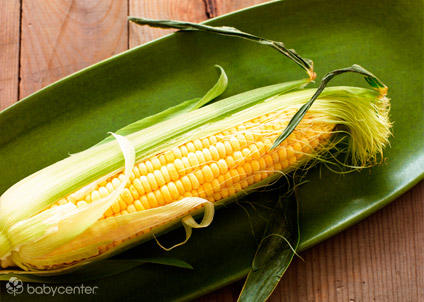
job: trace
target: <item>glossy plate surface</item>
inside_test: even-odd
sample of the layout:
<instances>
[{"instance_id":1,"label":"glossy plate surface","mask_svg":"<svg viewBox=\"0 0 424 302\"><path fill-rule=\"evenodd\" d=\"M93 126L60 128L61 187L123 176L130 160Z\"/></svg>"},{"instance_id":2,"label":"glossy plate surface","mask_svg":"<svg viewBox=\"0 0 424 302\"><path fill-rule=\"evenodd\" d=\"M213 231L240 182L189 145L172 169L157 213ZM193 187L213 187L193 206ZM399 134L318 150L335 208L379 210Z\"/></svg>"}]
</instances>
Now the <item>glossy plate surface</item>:
<instances>
[{"instance_id":1,"label":"glossy plate surface","mask_svg":"<svg viewBox=\"0 0 424 302\"><path fill-rule=\"evenodd\" d=\"M390 87L389 94L392 100L392 119L394 123L394 135L391 140L392 147L386 151L384 164L373 169L341 176L322 169L310 171L310 182L301 188L301 248L305 249L342 230L387 204L424 177L424 138L422 125L424 121L423 76L423 1L390 0L376 1L359 0L339 1L309 0L290 0L266 4L211 20L208 24L233 26L242 30L283 42L304 56L314 60L318 77L331 70L357 63L376 74ZM185 100L202 95L216 80L214 64L222 65L229 76L229 86L223 97L262 86L304 77L302 70L272 50L241 40L201 33L178 33L131 50L76 73L38 92L0 113L0 193L25 176L65 157L88 147L105 137L108 132ZM218 211L213 226L205 230L195 230L188 244L167 254L193 264L193 271L157 265L144 265L130 271L92 283L100 287L97 295L110 298L142 298L147 301L185 299L203 294L242 277L247 272L258 241L252 236L249 220L241 207L234 204ZM120 256L129 258L165 255L153 242L148 242ZM356 75L344 75L331 84L367 85ZM251 219L258 237L264 224L259 212L251 212ZM178 242L183 236L182 230L178 230L165 236L164 242ZM269 193L259 192L247 199L256 200L275 198Z\"/></svg>"}]
</instances>

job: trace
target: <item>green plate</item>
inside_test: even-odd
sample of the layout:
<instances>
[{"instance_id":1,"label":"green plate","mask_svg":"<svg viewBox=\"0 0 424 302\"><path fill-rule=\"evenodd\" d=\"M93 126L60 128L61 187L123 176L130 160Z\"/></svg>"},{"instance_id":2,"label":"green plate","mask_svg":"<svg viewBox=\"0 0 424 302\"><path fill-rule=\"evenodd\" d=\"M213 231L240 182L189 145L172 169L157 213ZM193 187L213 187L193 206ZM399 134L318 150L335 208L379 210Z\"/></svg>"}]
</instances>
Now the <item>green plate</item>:
<instances>
[{"instance_id":1,"label":"green plate","mask_svg":"<svg viewBox=\"0 0 424 302\"><path fill-rule=\"evenodd\" d=\"M387 204L423 178L424 170L423 103L423 1L391 0L374 1L362 0L337 1L311 0L288 0L258 6L208 21L209 24L234 26L242 30L284 42L305 56L314 60L319 77L333 69L358 63L375 73L390 87L389 95L392 99L392 119L394 123L394 136L391 140L392 147L386 151L384 164L370 170L343 176L333 174L323 169L310 170L310 182L301 188L301 248L305 249L342 230ZM213 64L224 66L230 81L224 97L262 86L303 77L302 71L294 64L271 50L246 41L202 33L177 33L130 50L72 75L41 90L0 113L0 193L27 175L78 151L85 149L105 137L106 133L182 101L202 95L215 81L216 75ZM186 299L206 293L242 277L248 269L258 241L252 234L250 221L257 236L264 224L260 211L253 212L250 219L240 206L234 204L218 211L213 226L205 230L196 230L189 243L167 254L184 260L195 266L193 271L157 265L144 265L130 271L91 283L99 286L96 298L123 299L141 298L146 301ZM166 254L152 242L147 242L119 257L143 257ZM364 85L363 79L354 75L344 75L332 84ZM182 231L178 230L160 238L166 243L178 241L183 237ZM258 192L260 199L273 198L272 193ZM28 298L46 299L46 295ZM60 296L64 299L72 299L76 296ZM82 300L91 296L77 296Z\"/></svg>"}]
</instances>

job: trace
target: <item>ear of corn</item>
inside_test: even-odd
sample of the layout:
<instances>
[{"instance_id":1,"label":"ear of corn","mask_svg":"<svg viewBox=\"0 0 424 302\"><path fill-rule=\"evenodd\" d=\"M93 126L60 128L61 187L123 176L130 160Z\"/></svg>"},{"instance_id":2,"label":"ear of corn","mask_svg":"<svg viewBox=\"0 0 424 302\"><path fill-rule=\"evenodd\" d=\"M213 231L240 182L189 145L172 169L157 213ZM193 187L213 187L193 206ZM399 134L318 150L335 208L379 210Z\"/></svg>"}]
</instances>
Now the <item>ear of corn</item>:
<instances>
[{"instance_id":1,"label":"ear of corn","mask_svg":"<svg viewBox=\"0 0 424 302\"><path fill-rule=\"evenodd\" d=\"M260 185L268 183L283 173L288 173L331 147L333 133L343 132L349 136L349 146L355 165L362 166L375 159L386 143L390 130L387 100L371 90L351 87L335 87L326 89L295 130L279 147L271 150L274 141L293 115L315 92L311 89L286 93L302 87L308 79L261 88L226 99L188 113L182 113L152 126L129 134L122 140L105 142L44 169L18 183L0 197L0 207L7 212L0 211L2 231L0 235L3 263L12 262L24 269L39 273L58 273L110 255L167 229L177 223L184 217L198 213L211 202L220 205ZM66 219L69 207L82 214ZM131 147L125 146L127 141L134 149L135 163L130 159ZM190 227L197 226L187 217L183 223ZM35 220L37 224L33 231L28 231ZM22 209L23 204L29 205L30 210ZM125 173L121 169L125 162ZM204 214L210 217L210 210ZM77 220L79 225L72 227Z\"/></svg>"},{"instance_id":2,"label":"ear of corn","mask_svg":"<svg viewBox=\"0 0 424 302\"><path fill-rule=\"evenodd\" d=\"M124 164L120 147L116 141L109 141L73 155L33 174L14 185L1 196L0 207L0 230L6 229L20 220L28 218L34 214L48 207L65 196L87 185L121 169ZM285 92L300 88L306 84L309 80L301 80L269 86L257 89L228 98L197 110L195 114L187 113L182 113L169 120L165 120L125 136L135 148L137 161L168 148L175 146L188 139L202 126L224 118L260 102L276 94ZM4 256L3 252L0 257Z\"/></svg>"}]
</instances>

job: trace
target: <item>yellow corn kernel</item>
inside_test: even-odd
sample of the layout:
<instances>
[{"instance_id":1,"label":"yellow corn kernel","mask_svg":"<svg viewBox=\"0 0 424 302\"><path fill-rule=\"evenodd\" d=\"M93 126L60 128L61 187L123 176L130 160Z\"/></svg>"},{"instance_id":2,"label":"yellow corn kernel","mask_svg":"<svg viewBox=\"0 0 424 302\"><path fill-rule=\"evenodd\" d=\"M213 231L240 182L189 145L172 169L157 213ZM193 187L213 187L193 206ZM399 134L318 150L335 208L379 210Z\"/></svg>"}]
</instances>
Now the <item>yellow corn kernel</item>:
<instances>
[{"instance_id":1,"label":"yellow corn kernel","mask_svg":"<svg viewBox=\"0 0 424 302\"><path fill-rule=\"evenodd\" d=\"M120 208L119 202L115 202L112 206L112 210L114 214L115 214L119 213L121 209Z\"/></svg>"},{"instance_id":2,"label":"yellow corn kernel","mask_svg":"<svg viewBox=\"0 0 424 302\"><path fill-rule=\"evenodd\" d=\"M144 175L140 177L140 181L146 193L147 192L151 192L152 190L151 186L150 185L149 181L146 176L145 177Z\"/></svg>"},{"instance_id":3,"label":"yellow corn kernel","mask_svg":"<svg viewBox=\"0 0 424 302\"><path fill-rule=\"evenodd\" d=\"M166 151L164 154L165 158L167 163L170 163L174 161L177 155L178 154L173 153L175 152L170 151Z\"/></svg>"},{"instance_id":4,"label":"yellow corn kernel","mask_svg":"<svg viewBox=\"0 0 424 302\"><path fill-rule=\"evenodd\" d=\"M143 205L140 200L136 200L134 203L134 208L135 206L136 211L141 211L145 209Z\"/></svg>"},{"instance_id":5,"label":"yellow corn kernel","mask_svg":"<svg viewBox=\"0 0 424 302\"><path fill-rule=\"evenodd\" d=\"M188 142L186 145L188 151L191 152L195 152L196 150L196 149L193 143L192 142Z\"/></svg>"},{"instance_id":6,"label":"yellow corn kernel","mask_svg":"<svg viewBox=\"0 0 424 302\"><path fill-rule=\"evenodd\" d=\"M142 206L145 209L149 209L153 207L150 204L146 195L144 195L140 198L140 202Z\"/></svg>"},{"instance_id":7,"label":"yellow corn kernel","mask_svg":"<svg viewBox=\"0 0 424 302\"><path fill-rule=\"evenodd\" d=\"M197 167L199 164L199 162L196 155L194 154L196 153L190 152L188 155L188 161L191 167Z\"/></svg>"},{"instance_id":8,"label":"yellow corn kernel","mask_svg":"<svg viewBox=\"0 0 424 302\"><path fill-rule=\"evenodd\" d=\"M148 172L147 168L144 162L140 163L139 162L138 168L139 170L141 175L146 175Z\"/></svg>"},{"instance_id":9,"label":"yellow corn kernel","mask_svg":"<svg viewBox=\"0 0 424 302\"><path fill-rule=\"evenodd\" d=\"M226 149L226 154L232 154L233 150L231 145L229 141L225 141L224 143L225 151Z\"/></svg>"},{"instance_id":10,"label":"yellow corn kernel","mask_svg":"<svg viewBox=\"0 0 424 302\"><path fill-rule=\"evenodd\" d=\"M213 177L216 178L219 176L220 172L220 170L217 164L216 163L212 163L211 165L210 163L210 168L213 174Z\"/></svg>"},{"instance_id":11,"label":"yellow corn kernel","mask_svg":"<svg viewBox=\"0 0 424 302\"><path fill-rule=\"evenodd\" d=\"M220 142L216 144L216 149L219 155L218 159L219 158L221 158L225 157L226 153L226 149L224 144L221 142Z\"/></svg>"},{"instance_id":12,"label":"yellow corn kernel","mask_svg":"<svg viewBox=\"0 0 424 302\"><path fill-rule=\"evenodd\" d=\"M182 158L187 156L188 152L189 152L186 146L185 147L184 145L180 147L181 155L182 153Z\"/></svg>"},{"instance_id":13,"label":"yellow corn kernel","mask_svg":"<svg viewBox=\"0 0 424 302\"><path fill-rule=\"evenodd\" d=\"M208 165L206 165L202 167L202 172L206 182L210 182L212 181L214 177L213 173L211 169Z\"/></svg>"},{"instance_id":14,"label":"yellow corn kernel","mask_svg":"<svg viewBox=\"0 0 424 302\"><path fill-rule=\"evenodd\" d=\"M154 193L156 200L157 201L159 205L164 205L165 203L165 199L160 190L156 190L155 192L154 190Z\"/></svg>"},{"instance_id":15,"label":"yellow corn kernel","mask_svg":"<svg viewBox=\"0 0 424 302\"><path fill-rule=\"evenodd\" d=\"M191 183L193 189L196 190L200 185L200 184L197 179L194 175L194 173L193 175L192 173L188 175L188 177Z\"/></svg>"},{"instance_id":16,"label":"yellow corn kernel","mask_svg":"<svg viewBox=\"0 0 424 302\"><path fill-rule=\"evenodd\" d=\"M202 144L204 148L208 148L210 145L209 139L208 138L204 138L203 140L202 138Z\"/></svg>"},{"instance_id":17,"label":"yellow corn kernel","mask_svg":"<svg viewBox=\"0 0 424 302\"><path fill-rule=\"evenodd\" d=\"M168 163L167 162L167 161L164 155L165 154L160 154L158 157L158 158L160 162L161 167L160 168Z\"/></svg>"},{"instance_id":18,"label":"yellow corn kernel","mask_svg":"<svg viewBox=\"0 0 424 302\"><path fill-rule=\"evenodd\" d=\"M192 189L192 185L190 179L189 180L188 176L183 176L181 179L181 181L184 187L185 192L190 192Z\"/></svg>"},{"instance_id":19,"label":"yellow corn kernel","mask_svg":"<svg viewBox=\"0 0 424 302\"><path fill-rule=\"evenodd\" d=\"M195 150L200 150L204 147L203 146L200 140L198 139L197 139L193 141L193 145L194 143Z\"/></svg>"},{"instance_id":20,"label":"yellow corn kernel","mask_svg":"<svg viewBox=\"0 0 424 302\"><path fill-rule=\"evenodd\" d=\"M172 202L172 197L167 185L165 185L161 187L160 192L162 195L165 202L165 203L169 203Z\"/></svg>"},{"instance_id":21,"label":"yellow corn kernel","mask_svg":"<svg viewBox=\"0 0 424 302\"><path fill-rule=\"evenodd\" d=\"M160 172L162 176L164 179L165 183L167 183L171 181L171 177L166 166L167 165L163 165L160 170Z\"/></svg>"},{"instance_id":22,"label":"yellow corn kernel","mask_svg":"<svg viewBox=\"0 0 424 302\"><path fill-rule=\"evenodd\" d=\"M107 189L103 186L99 188L98 191L101 197L102 198L103 198L109 195L109 193Z\"/></svg>"},{"instance_id":23,"label":"yellow corn kernel","mask_svg":"<svg viewBox=\"0 0 424 302\"><path fill-rule=\"evenodd\" d=\"M113 215L113 212L111 208L109 208L104 214L104 216L105 218L110 217Z\"/></svg>"},{"instance_id":24,"label":"yellow corn kernel","mask_svg":"<svg viewBox=\"0 0 424 302\"><path fill-rule=\"evenodd\" d=\"M154 174L155 179L159 187L164 185L165 184L166 184L165 178L163 174L164 173L160 173L162 172L158 170L155 170L153 174Z\"/></svg>"},{"instance_id":25,"label":"yellow corn kernel","mask_svg":"<svg viewBox=\"0 0 424 302\"><path fill-rule=\"evenodd\" d=\"M152 161L147 160L146 162L145 160L145 164L147 169L147 173L150 173L154 171L154 168L151 162Z\"/></svg>"},{"instance_id":26,"label":"yellow corn kernel","mask_svg":"<svg viewBox=\"0 0 424 302\"><path fill-rule=\"evenodd\" d=\"M225 174L228 170L228 167L226 161L222 159L220 159L217 163L217 164L219 168L219 170L221 174Z\"/></svg>"},{"instance_id":27,"label":"yellow corn kernel","mask_svg":"<svg viewBox=\"0 0 424 302\"><path fill-rule=\"evenodd\" d=\"M209 149L207 148L205 148L201 151L204 157L204 162L206 162L207 163L212 161L213 160L212 155Z\"/></svg>"},{"instance_id":28,"label":"yellow corn kernel","mask_svg":"<svg viewBox=\"0 0 424 302\"><path fill-rule=\"evenodd\" d=\"M147 179L150 186L152 190L154 190L158 189L158 184L155 178L153 173L150 173L147 175Z\"/></svg>"},{"instance_id":29,"label":"yellow corn kernel","mask_svg":"<svg viewBox=\"0 0 424 302\"><path fill-rule=\"evenodd\" d=\"M220 153L216 147L211 145L209 149L212 157L212 160L216 161L220 159ZM225 148L224 149L225 151Z\"/></svg>"},{"instance_id":30,"label":"yellow corn kernel","mask_svg":"<svg viewBox=\"0 0 424 302\"><path fill-rule=\"evenodd\" d=\"M141 196L145 194L145 190L140 180L141 179L135 179L133 183L134 186L137 191Z\"/></svg>"},{"instance_id":31,"label":"yellow corn kernel","mask_svg":"<svg viewBox=\"0 0 424 302\"><path fill-rule=\"evenodd\" d=\"M132 213L136 212L136 210L135 206L131 204L131 206L130 204L127 208L128 213Z\"/></svg>"},{"instance_id":32,"label":"yellow corn kernel","mask_svg":"<svg viewBox=\"0 0 424 302\"><path fill-rule=\"evenodd\" d=\"M130 191L126 188L121 195L122 200L128 205L133 204L131 203L135 200L134 199Z\"/></svg>"},{"instance_id":33,"label":"yellow corn kernel","mask_svg":"<svg viewBox=\"0 0 424 302\"><path fill-rule=\"evenodd\" d=\"M168 189L170 193L173 200L177 200L179 198L180 194L175 183L173 182L169 182L168 185Z\"/></svg>"},{"instance_id":34,"label":"yellow corn kernel","mask_svg":"<svg viewBox=\"0 0 424 302\"><path fill-rule=\"evenodd\" d=\"M94 201L95 201L101 198L101 197L100 193L96 190L94 190L91 194L91 200Z\"/></svg>"},{"instance_id":35,"label":"yellow corn kernel","mask_svg":"<svg viewBox=\"0 0 424 302\"><path fill-rule=\"evenodd\" d=\"M215 145L217 143L217 139L216 136L213 135L209 137L209 141L211 145Z\"/></svg>"},{"instance_id":36,"label":"yellow corn kernel","mask_svg":"<svg viewBox=\"0 0 424 302\"><path fill-rule=\"evenodd\" d=\"M175 159L182 158L182 156L183 156L181 151L180 148L173 148L171 151L175 157L174 162L175 160Z\"/></svg>"},{"instance_id":37,"label":"yellow corn kernel","mask_svg":"<svg viewBox=\"0 0 424 302\"><path fill-rule=\"evenodd\" d=\"M158 201L157 201L154 193L153 192L149 192L147 195L147 199L149 204L149 208L154 208L158 206Z\"/></svg>"},{"instance_id":38,"label":"yellow corn kernel","mask_svg":"<svg viewBox=\"0 0 424 302\"><path fill-rule=\"evenodd\" d=\"M264 159L267 167L272 167L274 163L272 156L271 156L268 154L264 156Z\"/></svg>"},{"instance_id":39,"label":"yellow corn kernel","mask_svg":"<svg viewBox=\"0 0 424 302\"><path fill-rule=\"evenodd\" d=\"M183 195L185 192L185 188L181 180L177 180L175 183L176 186L178 191L181 194L179 195Z\"/></svg>"},{"instance_id":40,"label":"yellow corn kernel","mask_svg":"<svg viewBox=\"0 0 424 302\"><path fill-rule=\"evenodd\" d=\"M167 170L170 176L172 181L177 181L175 180L179 179L179 174L178 174L174 164L168 164L167 166Z\"/></svg>"},{"instance_id":41,"label":"yellow corn kernel","mask_svg":"<svg viewBox=\"0 0 424 302\"><path fill-rule=\"evenodd\" d=\"M198 150L198 151L195 152L195 154L200 165L201 164L206 162L206 160L203 152Z\"/></svg>"}]
</instances>

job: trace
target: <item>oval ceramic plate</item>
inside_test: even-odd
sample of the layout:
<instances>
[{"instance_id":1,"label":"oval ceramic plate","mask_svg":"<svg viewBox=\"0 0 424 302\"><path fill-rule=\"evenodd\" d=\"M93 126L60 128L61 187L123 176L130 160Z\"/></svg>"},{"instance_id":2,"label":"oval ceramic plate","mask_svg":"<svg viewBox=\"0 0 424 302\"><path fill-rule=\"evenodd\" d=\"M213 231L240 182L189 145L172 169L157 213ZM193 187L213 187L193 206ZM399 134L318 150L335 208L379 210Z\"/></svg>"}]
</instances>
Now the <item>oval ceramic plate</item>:
<instances>
[{"instance_id":1,"label":"oval ceramic plate","mask_svg":"<svg viewBox=\"0 0 424 302\"><path fill-rule=\"evenodd\" d=\"M359 0L341 1L307 0L288 0L258 6L211 20L207 24L233 26L245 31L284 42L304 56L314 60L318 77L331 70L357 63L377 74L390 88L389 95L392 99L392 119L394 123L394 136L391 140L392 147L385 152L386 161L376 168L343 176L335 175L324 169L310 171L310 182L301 188L301 248L305 249L342 230L387 204L423 178L424 168L423 103L423 1L390 0L374 1ZM126 52L83 70L45 88L0 113L0 193L25 176L65 157L88 147L105 137L108 132L185 100L202 95L215 81L214 63L223 66L229 77L229 88L222 97L266 85L304 77L304 73L295 65L273 51L245 41L203 33L176 33ZM259 236L264 223L259 212L253 212L250 220L239 205L232 205L218 211L213 226L205 230L197 230L188 244L166 254L151 241L123 254L121 258L146 257L164 255L182 259L193 265L194 271L150 264L91 283L99 286L98 297L107 297L111 299L142 298L147 301L186 299L203 294L242 277L248 271L257 243L250 228L250 221ZM365 85L357 75L345 75L331 84ZM165 236L164 242L179 241L184 235L178 230ZM271 193L256 193L255 199L273 198Z\"/></svg>"}]
</instances>

